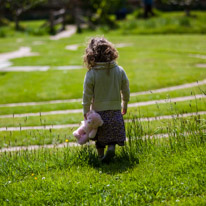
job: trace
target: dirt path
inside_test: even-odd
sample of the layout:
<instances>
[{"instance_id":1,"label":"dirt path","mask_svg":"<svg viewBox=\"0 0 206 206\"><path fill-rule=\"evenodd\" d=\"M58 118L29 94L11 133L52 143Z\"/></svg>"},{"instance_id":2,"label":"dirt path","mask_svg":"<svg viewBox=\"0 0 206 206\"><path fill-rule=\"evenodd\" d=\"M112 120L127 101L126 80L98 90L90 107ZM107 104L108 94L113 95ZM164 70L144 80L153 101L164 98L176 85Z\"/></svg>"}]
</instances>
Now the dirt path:
<instances>
[{"instance_id":1,"label":"dirt path","mask_svg":"<svg viewBox=\"0 0 206 206\"><path fill-rule=\"evenodd\" d=\"M51 36L50 39L53 40L58 40L64 38L68 38L72 36L72 35L76 33L77 29L76 30L76 26L72 25L68 25L67 27L66 25L66 30L61 32L54 36Z\"/></svg>"},{"instance_id":2,"label":"dirt path","mask_svg":"<svg viewBox=\"0 0 206 206\"><path fill-rule=\"evenodd\" d=\"M191 54L188 56L193 57L202 59L206 59L206 55L198 54Z\"/></svg>"},{"instance_id":3,"label":"dirt path","mask_svg":"<svg viewBox=\"0 0 206 206\"><path fill-rule=\"evenodd\" d=\"M48 66L13 66L11 67L1 68L0 71L3 72L27 72L40 71L45 72L43 71L48 71L50 67Z\"/></svg>"},{"instance_id":4,"label":"dirt path","mask_svg":"<svg viewBox=\"0 0 206 206\"><path fill-rule=\"evenodd\" d=\"M12 52L9 52L0 54L0 71L7 72L20 72L39 71L47 71L49 68L49 66L29 66L11 67L12 63L9 61L10 59L19 58L30 56L35 56L39 54L37 53L33 53L31 52L31 48L27 47L20 47L20 49ZM50 37L51 40L58 40L62 38L68 38L72 36L72 35L76 33L76 26L72 25L68 25L70 26L67 26L65 31L60 32L59 34ZM38 41L33 45L39 45L43 44L43 42ZM72 66L68 66L67 69L73 69Z\"/></svg>"},{"instance_id":5,"label":"dirt path","mask_svg":"<svg viewBox=\"0 0 206 206\"><path fill-rule=\"evenodd\" d=\"M35 56L39 54L37 53L33 53L31 52L31 48L27 47L20 47L20 49L12 52L9 52L0 54L0 59L2 60L6 60L4 61L16 58L26 57L27 56Z\"/></svg>"},{"instance_id":6,"label":"dirt path","mask_svg":"<svg viewBox=\"0 0 206 206\"><path fill-rule=\"evenodd\" d=\"M35 56L39 54L37 53L33 53L31 52L31 48L27 47L20 47L20 49L12 52L9 52L0 54L0 71L4 71L4 69L11 66L13 64L8 60L16 58L20 58L30 56Z\"/></svg>"},{"instance_id":7,"label":"dirt path","mask_svg":"<svg viewBox=\"0 0 206 206\"><path fill-rule=\"evenodd\" d=\"M0 132L3 131L15 131L32 130L47 130L54 129L71 128L77 127L81 124L65 124L63 125L51 125L35 126L31 126L13 127L0 127ZM170 119L180 117L178 118L185 117L200 115L206 115L206 111L201 111L203 112L193 113L189 113L178 115L169 115L153 117L143 118L136 119L141 122L148 121L152 121L166 119ZM125 120L125 122L131 122L134 120Z\"/></svg>"},{"instance_id":8,"label":"dirt path","mask_svg":"<svg viewBox=\"0 0 206 206\"><path fill-rule=\"evenodd\" d=\"M196 67L202 68L206 68L206 64L196 64Z\"/></svg>"}]
</instances>

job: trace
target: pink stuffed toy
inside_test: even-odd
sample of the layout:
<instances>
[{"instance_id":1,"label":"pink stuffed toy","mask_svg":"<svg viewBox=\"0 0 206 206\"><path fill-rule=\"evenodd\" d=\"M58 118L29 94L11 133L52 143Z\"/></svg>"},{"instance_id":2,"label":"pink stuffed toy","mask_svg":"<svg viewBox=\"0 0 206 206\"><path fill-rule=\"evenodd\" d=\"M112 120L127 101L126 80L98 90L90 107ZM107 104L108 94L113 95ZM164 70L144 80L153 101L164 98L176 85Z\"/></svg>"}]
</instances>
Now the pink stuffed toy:
<instances>
[{"instance_id":1,"label":"pink stuffed toy","mask_svg":"<svg viewBox=\"0 0 206 206\"><path fill-rule=\"evenodd\" d=\"M93 110L91 110L91 111L87 113L87 119L81 122L82 123L80 127L75 131L74 130L73 134L77 139L79 144L85 144L90 138L94 138L97 132L98 127L103 125L103 121L100 115Z\"/></svg>"}]
</instances>

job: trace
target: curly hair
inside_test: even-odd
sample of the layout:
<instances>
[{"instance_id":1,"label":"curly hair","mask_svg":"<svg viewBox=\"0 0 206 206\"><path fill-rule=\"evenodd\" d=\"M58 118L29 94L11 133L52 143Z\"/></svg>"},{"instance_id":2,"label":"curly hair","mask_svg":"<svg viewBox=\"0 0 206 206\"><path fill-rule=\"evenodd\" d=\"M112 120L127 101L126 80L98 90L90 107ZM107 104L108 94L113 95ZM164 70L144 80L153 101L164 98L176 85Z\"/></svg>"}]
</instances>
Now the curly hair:
<instances>
[{"instance_id":1,"label":"curly hair","mask_svg":"<svg viewBox=\"0 0 206 206\"><path fill-rule=\"evenodd\" d=\"M95 38L91 38L85 51L84 58L84 62L86 65L88 69L90 69L95 66L97 62L110 62L117 59L118 57L118 53L113 44L103 37L93 37Z\"/></svg>"}]
</instances>

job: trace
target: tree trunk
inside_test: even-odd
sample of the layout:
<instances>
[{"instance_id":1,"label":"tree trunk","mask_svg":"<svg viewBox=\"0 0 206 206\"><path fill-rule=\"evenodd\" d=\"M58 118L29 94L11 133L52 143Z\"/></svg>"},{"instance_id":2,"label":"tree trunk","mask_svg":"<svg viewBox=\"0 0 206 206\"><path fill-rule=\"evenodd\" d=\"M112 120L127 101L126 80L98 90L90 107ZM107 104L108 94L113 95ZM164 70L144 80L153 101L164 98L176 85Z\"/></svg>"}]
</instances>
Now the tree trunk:
<instances>
[{"instance_id":1,"label":"tree trunk","mask_svg":"<svg viewBox=\"0 0 206 206\"><path fill-rule=\"evenodd\" d=\"M54 22L54 16L53 12L55 11L51 10L50 11L50 34L54 35L55 34L55 30L54 25L55 27Z\"/></svg>"},{"instance_id":2,"label":"tree trunk","mask_svg":"<svg viewBox=\"0 0 206 206\"><path fill-rule=\"evenodd\" d=\"M14 16L15 26L15 30L18 30L16 31L20 30L19 21L19 17L16 13Z\"/></svg>"},{"instance_id":3,"label":"tree trunk","mask_svg":"<svg viewBox=\"0 0 206 206\"><path fill-rule=\"evenodd\" d=\"M188 4L185 8L185 14L187 17L191 16L190 9L189 5Z\"/></svg>"},{"instance_id":4,"label":"tree trunk","mask_svg":"<svg viewBox=\"0 0 206 206\"><path fill-rule=\"evenodd\" d=\"M74 13L76 28L77 26L77 33L81 33L82 32L81 25L81 12L82 12L80 8L77 6L76 7L74 10L76 12Z\"/></svg>"}]
</instances>

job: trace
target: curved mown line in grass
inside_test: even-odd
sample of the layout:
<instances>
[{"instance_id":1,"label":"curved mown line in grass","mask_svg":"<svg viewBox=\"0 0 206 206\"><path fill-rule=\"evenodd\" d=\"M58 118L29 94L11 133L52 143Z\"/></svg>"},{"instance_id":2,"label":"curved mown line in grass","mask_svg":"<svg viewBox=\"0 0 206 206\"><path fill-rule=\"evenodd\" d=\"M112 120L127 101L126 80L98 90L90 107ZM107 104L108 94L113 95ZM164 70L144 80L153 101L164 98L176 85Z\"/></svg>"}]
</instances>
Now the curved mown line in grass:
<instances>
[{"instance_id":1,"label":"curved mown line in grass","mask_svg":"<svg viewBox=\"0 0 206 206\"><path fill-rule=\"evenodd\" d=\"M60 100L55 100L54 104L50 104L34 105L33 105L32 101L30 106L26 106L6 107L1 107L0 110L0 118L5 117L6 118L10 116L11 117L15 116L15 114L21 114L19 117L24 114L27 113L37 113L32 116L34 116L40 114L41 111L42 116L44 112L50 112L62 110L73 110L78 111L78 109L82 109L82 105L80 99L72 99L70 100L64 100L68 102L61 103L57 101L59 101ZM164 99L169 101L169 99L179 97L183 97L192 95L194 96L206 93L206 86L197 86L191 88L178 90L176 91L165 92L154 94L141 95L137 96L132 96L129 103L135 103L144 101L159 100ZM58 102L57 105L55 102Z\"/></svg>"},{"instance_id":2,"label":"curved mown line in grass","mask_svg":"<svg viewBox=\"0 0 206 206\"><path fill-rule=\"evenodd\" d=\"M195 87L199 86L204 85L206 84L206 79L204 79L204 80L196 82L184 84L182 85L175 86L164 88L147 91L138 92L134 93L131 93L131 97L134 97L140 95L153 94L166 92L178 90ZM4 104L0 104L0 107L9 107L26 106L32 106L48 104L52 104L67 103L80 102L83 100L81 99L67 99L63 100L52 100L48 101L34 102L30 102L14 103Z\"/></svg>"},{"instance_id":3,"label":"curved mown line in grass","mask_svg":"<svg viewBox=\"0 0 206 206\"><path fill-rule=\"evenodd\" d=\"M39 145L21 146L16 146L4 148L0 149L0 153L3 152L13 152L23 150L34 150L48 148L50 149L55 148L61 148L72 147L83 146L75 142L64 142L66 143L56 144ZM146 135L139 137L133 137L134 140L140 139L144 140L145 139L154 138L156 139L172 137L173 134L163 133L161 134ZM185 132L180 135L182 135L186 136L191 135L191 133ZM90 141L86 144L89 145L94 144L94 142L92 141ZM128 138L125 140L128 141Z\"/></svg>"},{"instance_id":4,"label":"curved mown line in grass","mask_svg":"<svg viewBox=\"0 0 206 206\"><path fill-rule=\"evenodd\" d=\"M42 116L59 115L63 115L70 114L74 116L80 116L82 113L82 109L76 109L74 110L64 110L45 112L31 113L19 114L1 115L0 116L0 123L3 122L3 119L7 119L9 122L9 117L10 119L22 118L26 117L24 118L25 122L26 122L28 117L38 117L40 120L39 124L40 122L42 125L42 120L41 122ZM135 108L139 108L147 106L156 105L160 105L164 104L168 105L168 103L170 104L180 102L195 100L198 101L202 99L206 98L206 95L193 95L195 96L190 96L182 97L167 99L157 100L142 102L128 104L129 110L131 112L137 109L133 109ZM20 124L22 125L26 124L24 122ZM80 121L82 120L78 118L79 122ZM15 122L15 120L12 121ZM201 110L202 112L202 109Z\"/></svg>"},{"instance_id":5,"label":"curved mown line in grass","mask_svg":"<svg viewBox=\"0 0 206 206\"><path fill-rule=\"evenodd\" d=\"M190 131L188 132L197 131L205 128L205 119L206 115L204 111L204 113L194 114L185 114L185 116L171 116L168 120L168 116L163 116L157 120L153 118L149 119L143 118L133 119L125 123L127 136L135 136L139 135L142 136L151 135L149 136L160 134L167 133L174 129L175 132ZM33 145L56 144L64 143L66 139L70 142L75 142L76 140L72 134L76 127L60 128L59 129L55 129L41 130L42 129L36 130L32 130L10 131L4 131L0 132L0 147L25 146ZM188 116L190 115L196 115L194 116ZM64 127L68 125L62 125ZM148 121L151 120L152 122Z\"/></svg>"},{"instance_id":6,"label":"curved mown line in grass","mask_svg":"<svg viewBox=\"0 0 206 206\"><path fill-rule=\"evenodd\" d=\"M125 121L127 119L139 118L141 117L143 118L156 117L164 115L173 115L187 113L191 113L196 112L205 111L206 106L206 102L202 99L196 99L189 101L177 102L171 103L171 102L163 104L156 104L145 106L144 106L129 108L128 112L124 117ZM42 115L26 117L6 118L0 118L0 123L1 127L12 127L35 126L56 125L73 124L81 122L83 120L83 116L82 113L78 113L66 114L66 112L62 114L52 115L48 115L42 116Z\"/></svg>"},{"instance_id":7,"label":"curved mown line in grass","mask_svg":"<svg viewBox=\"0 0 206 206\"><path fill-rule=\"evenodd\" d=\"M5 126L7 127L0 127L0 132L5 131L16 131L33 130L49 130L54 129L71 128L75 128L79 126L81 124L77 123L72 123L74 124L65 124L59 125L51 124L49 125L43 124L39 126L26 126L22 125L17 127ZM131 118L125 120L126 124L128 122L140 121L138 122L148 122L162 120L169 119L173 119L177 118L195 116L202 115L206 115L206 111L201 111L203 112L198 112L181 114L167 115L163 116L149 117L143 117L131 116Z\"/></svg>"}]
</instances>

